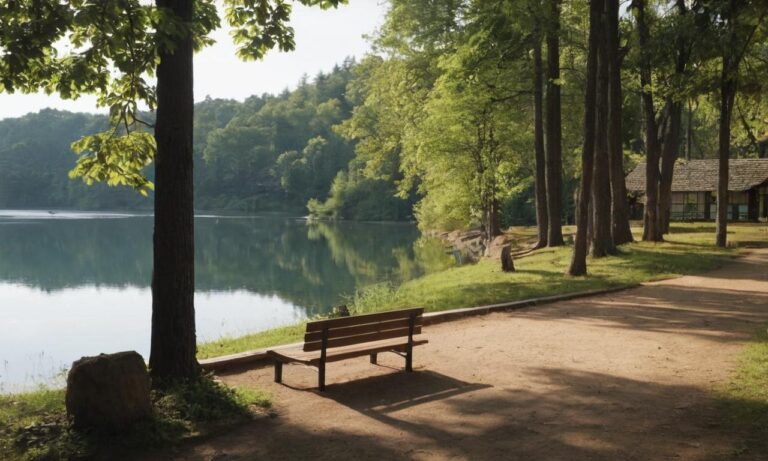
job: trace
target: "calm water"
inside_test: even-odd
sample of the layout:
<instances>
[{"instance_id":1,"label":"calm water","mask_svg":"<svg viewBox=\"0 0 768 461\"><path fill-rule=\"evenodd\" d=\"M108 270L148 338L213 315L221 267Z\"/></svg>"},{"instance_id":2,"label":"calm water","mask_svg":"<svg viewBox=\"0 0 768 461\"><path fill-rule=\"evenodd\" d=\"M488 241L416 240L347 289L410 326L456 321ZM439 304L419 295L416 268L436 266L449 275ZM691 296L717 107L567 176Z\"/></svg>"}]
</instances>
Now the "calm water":
<instances>
[{"instance_id":1,"label":"calm water","mask_svg":"<svg viewBox=\"0 0 768 461\"><path fill-rule=\"evenodd\" d=\"M9 391L49 381L80 356L133 349L147 357L149 346L152 217L144 215L0 211L0 391ZM360 287L383 281L397 282L420 275L428 264L414 256L418 232L414 225L382 223L309 223L301 219L271 216L253 217L229 217L201 216L196 219L197 264L196 269L196 299L198 338L200 342L284 325L331 309Z\"/></svg>"}]
</instances>

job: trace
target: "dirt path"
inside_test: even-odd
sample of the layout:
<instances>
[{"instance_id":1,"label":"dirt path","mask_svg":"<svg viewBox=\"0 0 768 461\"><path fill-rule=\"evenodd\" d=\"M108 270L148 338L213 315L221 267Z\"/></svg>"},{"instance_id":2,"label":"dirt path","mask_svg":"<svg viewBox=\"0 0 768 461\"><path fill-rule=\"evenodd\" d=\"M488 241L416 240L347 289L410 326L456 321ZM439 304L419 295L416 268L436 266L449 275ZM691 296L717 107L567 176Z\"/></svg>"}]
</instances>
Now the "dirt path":
<instances>
[{"instance_id":1,"label":"dirt path","mask_svg":"<svg viewBox=\"0 0 768 461\"><path fill-rule=\"evenodd\" d=\"M257 386L273 393L277 418L259 420L233 433L160 455L157 459L225 460L278 459L335 460L339 459L574 460L688 460L733 459L740 442L736 434L729 433L708 390L727 379L743 342L768 320L768 250L758 250L706 276L691 276L652 284L619 293L442 324L425 330L431 344L415 349L415 374L399 372L403 360L392 354L380 356L381 367L370 365L366 358L331 364L328 370L328 391L322 395L313 391L317 373L297 365L284 369L284 381L293 388L272 383L272 369L260 369L223 377L228 384ZM768 459L768 454L750 454L752 459Z\"/></svg>"}]
</instances>

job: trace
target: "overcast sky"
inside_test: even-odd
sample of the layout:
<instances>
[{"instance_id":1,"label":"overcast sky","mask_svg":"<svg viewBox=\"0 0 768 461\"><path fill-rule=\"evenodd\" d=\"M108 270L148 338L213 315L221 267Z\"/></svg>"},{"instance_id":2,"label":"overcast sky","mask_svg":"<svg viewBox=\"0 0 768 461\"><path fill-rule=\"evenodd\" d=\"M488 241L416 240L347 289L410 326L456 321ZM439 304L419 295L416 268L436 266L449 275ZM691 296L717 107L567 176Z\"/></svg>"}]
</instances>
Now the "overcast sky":
<instances>
[{"instance_id":1,"label":"overcast sky","mask_svg":"<svg viewBox=\"0 0 768 461\"><path fill-rule=\"evenodd\" d=\"M295 5L291 23L295 30L296 40L296 50L289 53L270 52L262 62L242 62L235 55L235 48L228 34L228 29L219 29L213 36L217 43L195 56L195 99L199 101L208 96L215 98L229 98L241 100L253 94L276 93L287 87L293 88L304 73L313 76L320 71L328 71L347 56L362 57L371 47L363 36L372 32L382 23L386 9L382 0L353 0L337 9L325 10ZM15 117L47 107L80 112L96 112L95 99L91 97L84 97L74 101L65 101L53 96L41 94L28 95L16 94L12 95L0 94L0 118Z\"/></svg>"}]
</instances>

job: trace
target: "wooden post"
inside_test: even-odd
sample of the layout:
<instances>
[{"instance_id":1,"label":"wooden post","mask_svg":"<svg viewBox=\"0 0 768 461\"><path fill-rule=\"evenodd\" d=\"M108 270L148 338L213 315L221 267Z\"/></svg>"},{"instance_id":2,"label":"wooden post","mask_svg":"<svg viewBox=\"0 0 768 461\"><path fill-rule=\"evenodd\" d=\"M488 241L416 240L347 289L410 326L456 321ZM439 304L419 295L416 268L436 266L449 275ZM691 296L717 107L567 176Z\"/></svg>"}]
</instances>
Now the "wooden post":
<instances>
[{"instance_id":1,"label":"wooden post","mask_svg":"<svg viewBox=\"0 0 768 461\"><path fill-rule=\"evenodd\" d=\"M370 355L370 363L375 365L376 363L377 365L377 353L373 353L371 354Z\"/></svg>"},{"instance_id":2,"label":"wooden post","mask_svg":"<svg viewBox=\"0 0 768 461\"><path fill-rule=\"evenodd\" d=\"M408 342L406 356L406 372L412 372L413 341L413 335L415 324L415 313L410 313L409 324Z\"/></svg>"},{"instance_id":3,"label":"wooden post","mask_svg":"<svg viewBox=\"0 0 768 461\"><path fill-rule=\"evenodd\" d=\"M508 244L503 247L501 253L500 257L501 263L501 268L503 272L514 272L515 270L513 259L511 253L511 245Z\"/></svg>"},{"instance_id":4,"label":"wooden post","mask_svg":"<svg viewBox=\"0 0 768 461\"><path fill-rule=\"evenodd\" d=\"M277 360L276 360L274 364L274 380L277 384L282 382L282 371L283 363Z\"/></svg>"},{"instance_id":5,"label":"wooden post","mask_svg":"<svg viewBox=\"0 0 768 461\"><path fill-rule=\"evenodd\" d=\"M324 392L325 388L325 379L326 357L326 353L328 338L328 328L326 325L323 329L322 335L321 354L319 366L319 390Z\"/></svg>"}]
</instances>

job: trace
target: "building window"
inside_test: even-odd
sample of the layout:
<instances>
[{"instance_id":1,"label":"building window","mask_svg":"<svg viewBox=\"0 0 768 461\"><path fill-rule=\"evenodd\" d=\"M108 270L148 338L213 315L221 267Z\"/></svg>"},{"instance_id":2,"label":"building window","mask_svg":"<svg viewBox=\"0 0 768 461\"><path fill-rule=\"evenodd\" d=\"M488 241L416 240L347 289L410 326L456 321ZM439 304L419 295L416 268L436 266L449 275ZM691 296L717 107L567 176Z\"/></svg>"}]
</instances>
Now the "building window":
<instances>
[{"instance_id":1,"label":"building window","mask_svg":"<svg viewBox=\"0 0 768 461\"><path fill-rule=\"evenodd\" d=\"M705 207L706 205L704 192L673 192L671 198L670 217L674 220L700 220L705 218Z\"/></svg>"}]
</instances>

